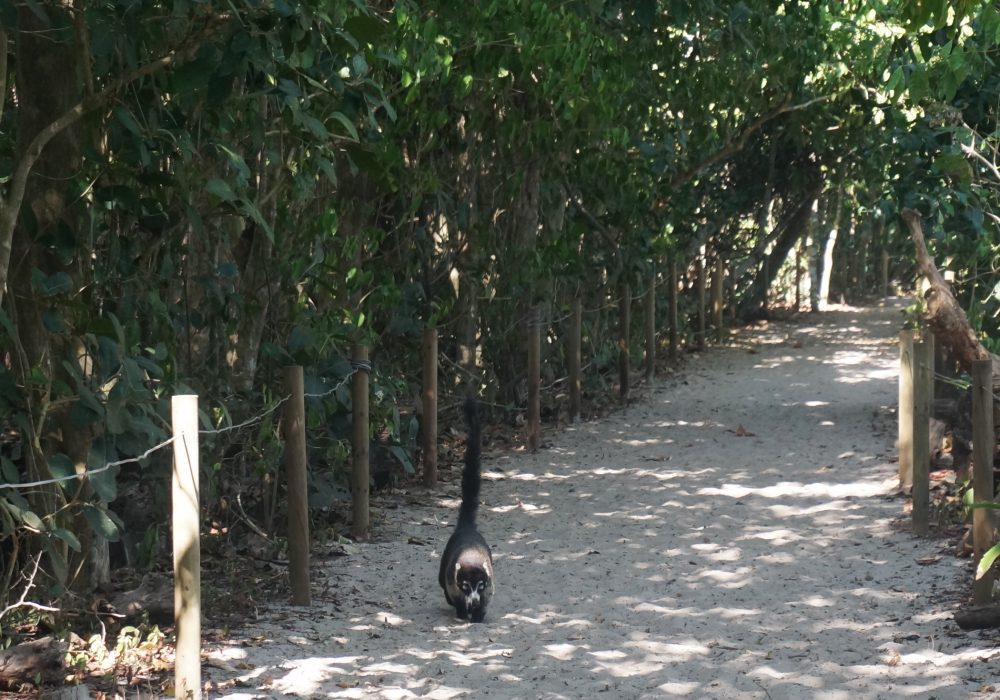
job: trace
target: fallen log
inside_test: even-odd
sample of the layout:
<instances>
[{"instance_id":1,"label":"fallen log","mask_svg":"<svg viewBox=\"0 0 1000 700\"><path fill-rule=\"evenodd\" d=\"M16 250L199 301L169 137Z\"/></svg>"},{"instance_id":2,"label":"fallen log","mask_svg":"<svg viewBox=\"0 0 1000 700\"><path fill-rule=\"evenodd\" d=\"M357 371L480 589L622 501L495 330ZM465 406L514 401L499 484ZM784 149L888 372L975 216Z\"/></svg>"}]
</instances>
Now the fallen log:
<instances>
[{"instance_id":1,"label":"fallen log","mask_svg":"<svg viewBox=\"0 0 1000 700\"><path fill-rule=\"evenodd\" d=\"M52 637L44 637L16 645L0 652L0 687L15 688L22 684L40 682L45 683L60 682L65 674L64 661L68 645L64 642Z\"/></svg>"},{"instance_id":2,"label":"fallen log","mask_svg":"<svg viewBox=\"0 0 1000 700\"><path fill-rule=\"evenodd\" d=\"M959 627L964 630L987 629L1000 627L1000 606L992 605L979 606L957 611L954 616L954 618Z\"/></svg>"}]
</instances>

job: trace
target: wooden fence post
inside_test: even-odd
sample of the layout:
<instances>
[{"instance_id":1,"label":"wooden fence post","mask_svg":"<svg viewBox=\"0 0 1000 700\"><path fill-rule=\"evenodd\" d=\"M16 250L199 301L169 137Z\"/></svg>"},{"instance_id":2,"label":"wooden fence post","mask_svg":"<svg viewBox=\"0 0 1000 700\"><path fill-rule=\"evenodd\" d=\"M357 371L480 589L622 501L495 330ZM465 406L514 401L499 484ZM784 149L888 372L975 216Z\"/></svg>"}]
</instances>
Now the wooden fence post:
<instances>
[{"instance_id":1,"label":"wooden fence post","mask_svg":"<svg viewBox=\"0 0 1000 700\"><path fill-rule=\"evenodd\" d=\"M644 302L645 365L645 380L648 384L653 381L655 374L656 348L656 313L655 308L656 277L655 270L650 274L649 286L646 292Z\"/></svg>"},{"instance_id":2,"label":"wooden fence post","mask_svg":"<svg viewBox=\"0 0 1000 700\"><path fill-rule=\"evenodd\" d=\"M200 645L201 633L200 526L198 408L198 397L194 395L181 395L172 397L171 415L173 433L172 522L174 584L174 605L176 632L175 675L175 697L181 700L198 700L202 697Z\"/></svg>"},{"instance_id":3,"label":"wooden fence post","mask_svg":"<svg viewBox=\"0 0 1000 700\"><path fill-rule=\"evenodd\" d=\"M540 400L541 350L540 315L538 307L534 307L529 314L527 333L527 357L528 371L527 375L528 387L527 426L527 450L534 452L538 450L540 445Z\"/></svg>"},{"instance_id":4,"label":"wooden fence post","mask_svg":"<svg viewBox=\"0 0 1000 700\"><path fill-rule=\"evenodd\" d=\"M881 255L881 274L880 278L882 295L884 297L889 297L889 264L890 260L888 251L883 248Z\"/></svg>"},{"instance_id":5,"label":"wooden fence post","mask_svg":"<svg viewBox=\"0 0 1000 700\"><path fill-rule=\"evenodd\" d=\"M993 468L995 444L993 404L992 361L988 359L972 361L973 481L974 502L994 502L994 472ZM973 511L973 533L974 557L977 564L984 554L994 543L994 525L993 510L976 507ZM994 577L990 571L974 583L973 590L974 604L979 605L989 603L992 598Z\"/></svg>"},{"instance_id":6,"label":"wooden fence post","mask_svg":"<svg viewBox=\"0 0 1000 700\"><path fill-rule=\"evenodd\" d=\"M310 533L307 476L307 460L305 430L304 385L303 368L299 366L285 367L285 389L289 396L283 415L283 432L285 443L287 490L288 546L291 598L293 605L306 606L311 605L310 578Z\"/></svg>"},{"instance_id":7,"label":"wooden fence post","mask_svg":"<svg viewBox=\"0 0 1000 700\"><path fill-rule=\"evenodd\" d=\"M671 360L677 360L679 353L679 323L678 300L678 272L675 256L671 253L668 300L669 310L669 355Z\"/></svg>"},{"instance_id":8,"label":"wooden fence post","mask_svg":"<svg viewBox=\"0 0 1000 700\"><path fill-rule=\"evenodd\" d=\"M899 334L900 363L898 385L898 467L899 485L901 489L911 488L913 481L913 430L914 422L913 413L914 409L913 368L913 330L903 330Z\"/></svg>"},{"instance_id":9,"label":"wooden fence post","mask_svg":"<svg viewBox=\"0 0 1000 700\"><path fill-rule=\"evenodd\" d=\"M422 342L423 376L421 429L421 449L423 465L423 478L425 486L434 487L437 482L437 471L438 453L437 449L438 425L438 329L433 327L426 327L423 332Z\"/></svg>"},{"instance_id":10,"label":"wooden fence post","mask_svg":"<svg viewBox=\"0 0 1000 700\"><path fill-rule=\"evenodd\" d=\"M620 391L620 398L623 404L628 404L630 385L630 330L631 292L629 283L620 284L618 340L618 356Z\"/></svg>"},{"instance_id":11,"label":"wooden fence post","mask_svg":"<svg viewBox=\"0 0 1000 700\"><path fill-rule=\"evenodd\" d=\"M920 535L926 534L929 526L929 464L930 460L929 441L929 400L932 362L931 345L925 339L914 343L913 357L914 365L914 405L912 438L913 442L912 487L912 516L914 533Z\"/></svg>"},{"instance_id":12,"label":"wooden fence post","mask_svg":"<svg viewBox=\"0 0 1000 700\"><path fill-rule=\"evenodd\" d=\"M369 423L369 378L368 349L364 345L355 344L352 353L352 364L355 370L352 381L352 533L355 538L362 539L368 536L370 522L369 503L369 486L370 482L369 451L370 434Z\"/></svg>"},{"instance_id":13,"label":"wooden fence post","mask_svg":"<svg viewBox=\"0 0 1000 700\"><path fill-rule=\"evenodd\" d=\"M705 248L703 245L696 256L695 263L697 279L698 326L697 347L698 350L704 350L707 342L706 336L707 330L706 305L706 271L704 261L704 252Z\"/></svg>"},{"instance_id":14,"label":"wooden fence post","mask_svg":"<svg viewBox=\"0 0 1000 700\"><path fill-rule=\"evenodd\" d=\"M569 422L574 422L578 420L581 414L582 384L581 368L582 364L582 300L578 297L573 300L569 337L568 359L569 371Z\"/></svg>"},{"instance_id":15,"label":"wooden fence post","mask_svg":"<svg viewBox=\"0 0 1000 700\"><path fill-rule=\"evenodd\" d=\"M717 257L712 268L711 289L711 309L716 343L722 343L725 337L724 328L724 264L721 257Z\"/></svg>"}]
</instances>

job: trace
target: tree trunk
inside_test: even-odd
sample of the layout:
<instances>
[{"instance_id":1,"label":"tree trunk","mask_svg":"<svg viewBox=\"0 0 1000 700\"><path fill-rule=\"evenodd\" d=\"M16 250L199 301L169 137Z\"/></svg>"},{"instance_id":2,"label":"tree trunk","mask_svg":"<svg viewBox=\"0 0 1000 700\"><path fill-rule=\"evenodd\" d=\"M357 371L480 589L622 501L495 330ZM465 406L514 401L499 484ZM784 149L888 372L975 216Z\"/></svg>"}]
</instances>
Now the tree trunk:
<instances>
[{"instance_id":1,"label":"tree trunk","mask_svg":"<svg viewBox=\"0 0 1000 700\"><path fill-rule=\"evenodd\" d=\"M776 274L791 249L807 230L807 225L812 212L812 204L821 192L822 183L818 183L811 191L807 192L799 204L784 216L778 226L779 231L770 254L765 256L758 273L753 280L749 291L741 303L739 309L739 316L744 319L758 317L763 313L766 307L766 297Z\"/></svg>"},{"instance_id":2,"label":"tree trunk","mask_svg":"<svg viewBox=\"0 0 1000 700\"><path fill-rule=\"evenodd\" d=\"M954 359L963 370L971 373L973 360L991 359L993 363L993 382L996 386L1000 373L1000 357L991 354L980 342L964 311L958 303L927 250L919 214L911 209L905 209L900 213L909 228L916 253L918 269L930 285L924 297L927 305L924 317L938 342L948 347Z\"/></svg>"},{"instance_id":3,"label":"tree trunk","mask_svg":"<svg viewBox=\"0 0 1000 700\"><path fill-rule=\"evenodd\" d=\"M68 265L50 252L47 241L56 226L76 232L78 213L67 202L67 190L82 170L82 125L77 119L54 134L43 150L33 153L37 137L52 125L54 116L69 113L84 98L78 70L89 62L89 56L82 56L74 39L72 16L60 6L46 7L46 22L26 5L18 6L16 85L16 158L19 163L33 161L33 168L25 183L23 201L32 214L33 227L23 215L17 223L11 241L10 293L6 305L19 331L14 367L25 389L38 385L27 378L38 368L45 377L73 386L75 381L67 367L86 379L93 370L93 358L72 327L57 335L46 330L41 313L51 305L37 296L34 277L63 273L69 276L69 291L87 289L91 273L89 256L78 253ZM50 392L44 390L25 395L37 434L28 436L28 479L51 479L45 451L63 451L79 474L85 472L94 435L91 425L82 426L69 418L70 403L53 408ZM61 512L58 525L75 530L82 544L81 553L71 553L62 543L57 548L71 572L84 574L70 583L79 590L90 590L109 579L107 546L74 508ZM66 502L66 495L58 484L34 490L28 497L40 516L52 515ZM94 496L89 482L85 481L76 498L88 501Z\"/></svg>"}]
</instances>

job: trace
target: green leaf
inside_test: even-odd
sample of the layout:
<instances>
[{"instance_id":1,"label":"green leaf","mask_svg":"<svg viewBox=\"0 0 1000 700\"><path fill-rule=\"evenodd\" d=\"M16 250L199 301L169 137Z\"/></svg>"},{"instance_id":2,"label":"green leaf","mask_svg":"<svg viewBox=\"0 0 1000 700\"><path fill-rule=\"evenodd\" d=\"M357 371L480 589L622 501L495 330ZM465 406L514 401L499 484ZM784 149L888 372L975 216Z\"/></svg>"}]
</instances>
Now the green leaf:
<instances>
[{"instance_id":1,"label":"green leaf","mask_svg":"<svg viewBox=\"0 0 1000 700\"><path fill-rule=\"evenodd\" d=\"M78 553L82 550L81 544L78 538L71 532L63 528L56 528L52 530L52 534L67 544L72 549Z\"/></svg>"},{"instance_id":2,"label":"green leaf","mask_svg":"<svg viewBox=\"0 0 1000 700\"><path fill-rule=\"evenodd\" d=\"M240 211L255 221L264 231L273 244L274 241L274 233L272 228L254 203L246 199L241 199L239 207Z\"/></svg>"},{"instance_id":3,"label":"green leaf","mask_svg":"<svg viewBox=\"0 0 1000 700\"><path fill-rule=\"evenodd\" d=\"M119 105L114 108L113 112L118 121L130 132L137 137L142 137L144 133L142 128L129 111Z\"/></svg>"},{"instance_id":4,"label":"green leaf","mask_svg":"<svg viewBox=\"0 0 1000 700\"><path fill-rule=\"evenodd\" d=\"M52 455L48 460L48 467L50 472L54 478L60 479L59 483L62 488L67 491L75 489L76 473L72 460L64 453L59 452Z\"/></svg>"},{"instance_id":5,"label":"green leaf","mask_svg":"<svg viewBox=\"0 0 1000 700\"><path fill-rule=\"evenodd\" d=\"M381 21L374 17L362 15L358 15L347 19L344 23L344 29L353 36L360 40L369 44L375 43L386 31L386 27Z\"/></svg>"},{"instance_id":6,"label":"green leaf","mask_svg":"<svg viewBox=\"0 0 1000 700\"><path fill-rule=\"evenodd\" d=\"M229 202L236 200L237 196L230 186L226 181L219 178L213 178L208 181L205 186L206 191L222 201Z\"/></svg>"},{"instance_id":7,"label":"green leaf","mask_svg":"<svg viewBox=\"0 0 1000 700\"><path fill-rule=\"evenodd\" d=\"M989 570L1000 555L1000 543L998 543L989 548L983 555L977 566L975 578L978 580L982 578Z\"/></svg>"},{"instance_id":8,"label":"green leaf","mask_svg":"<svg viewBox=\"0 0 1000 700\"><path fill-rule=\"evenodd\" d=\"M345 130L352 139L356 141L359 139L358 133L356 128L352 121L347 116L340 112L334 112L331 117L341 123Z\"/></svg>"},{"instance_id":9,"label":"green leaf","mask_svg":"<svg viewBox=\"0 0 1000 700\"><path fill-rule=\"evenodd\" d=\"M53 576L60 585L65 585L68 578L68 566L65 557L62 555L61 550L51 538L45 541L45 549L48 556Z\"/></svg>"},{"instance_id":10,"label":"green leaf","mask_svg":"<svg viewBox=\"0 0 1000 700\"><path fill-rule=\"evenodd\" d=\"M3 479L3 483L8 484L17 484L20 480L20 475L17 467L12 460L5 456L0 456L0 475Z\"/></svg>"},{"instance_id":11,"label":"green leaf","mask_svg":"<svg viewBox=\"0 0 1000 700\"><path fill-rule=\"evenodd\" d=\"M105 510L89 503L83 505L83 513L88 523L94 531L109 542L117 542L120 537L120 532L118 526Z\"/></svg>"},{"instance_id":12,"label":"green leaf","mask_svg":"<svg viewBox=\"0 0 1000 700\"><path fill-rule=\"evenodd\" d=\"M117 497L117 475L120 467L113 467L100 471L96 471L104 468L109 460L117 457L117 453L110 455L105 454L106 450L101 448L107 444L103 442L96 442L88 455L87 463L88 469L93 471L88 472L90 481L95 493L103 502L110 503Z\"/></svg>"}]
</instances>

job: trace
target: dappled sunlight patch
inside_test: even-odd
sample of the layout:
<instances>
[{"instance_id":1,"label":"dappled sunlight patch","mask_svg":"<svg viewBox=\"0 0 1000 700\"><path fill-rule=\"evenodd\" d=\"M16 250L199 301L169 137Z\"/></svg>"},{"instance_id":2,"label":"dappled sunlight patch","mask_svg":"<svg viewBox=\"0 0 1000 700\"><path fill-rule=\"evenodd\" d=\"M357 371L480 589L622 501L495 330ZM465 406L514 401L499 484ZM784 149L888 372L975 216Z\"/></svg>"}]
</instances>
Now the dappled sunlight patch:
<instances>
[{"instance_id":1,"label":"dappled sunlight patch","mask_svg":"<svg viewBox=\"0 0 1000 700\"><path fill-rule=\"evenodd\" d=\"M801 540L802 536L795 531L784 528L779 529L763 531L744 535L737 539L742 540L747 540L758 539L771 542L780 545L796 542Z\"/></svg>"},{"instance_id":2,"label":"dappled sunlight patch","mask_svg":"<svg viewBox=\"0 0 1000 700\"><path fill-rule=\"evenodd\" d=\"M742 553L739 548L731 547L724 547L714 543L693 544L691 548L708 559L715 562L725 562L738 561L741 557Z\"/></svg>"},{"instance_id":3,"label":"dappled sunlight patch","mask_svg":"<svg viewBox=\"0 0 1000 700\"><path fill-rule=\"evenodd\" d=\"M847 497L869 498L886 494L894 485L892 478L879 481L868 480L848 482L816 482L807 484L800 482L784 482L760 488L756 488L734 484L725 484L720 487L708 487L700 489L695 493L701 496L724 496L732 498L744 498L748 496L760 496L765 498L798 497L816 498L821 497L840 499Z\"/></svg>"},{"instance_id":4,"label":"dappled sunlight patch","mask_svg":"<svg viewBox=\"0 0 1000 700\"><path fill-rule=\"evenodd\" d=\"M789 603L790 606L800 605L804 605L808 607L819 608L833 607L837 605L837 601L833 599L824 596L814 595L799 601Z\"/></svg>"},{"instance_id":5,"label":"dappled sunlight patch","mask_svg":"<svg viewBox=\"0 0 1000 700\"><path fill-rule=\"evenodd\" d=\"M572 659L580 648L576 645L568 643L557 643L555 644L548 644L544 646L544 653L548 656L560 661L568 661Z\"/></svg>"},{"instance_id":6,"label":"dappled sunlight patch","mask_svg":"<svg viewBox=\"0 0 1000 700\"><path fill-rule=\"evenodd\" d=\"M345 657L308 657L282 662L279 667L264 668L262 673L258 673L251 677L263 680L268 687L275 690L299 693L307 693L316 691L329 679L340 676L347 676L356 673L356 664L364 657L349 656ZM277 676L277 671L285 671L285 675Z\"/></svg>"},{"instance_id":7,"label":"dappled sunlight patch","mask_svg":"<svg viewBox=\"0 0 1000 700\"><path fill-rule=\"evenodd\" d=\"M766 564L787 565L796 563L796 559L791 553L782 553L779 552L760 555L754 560Z\"/></svg>"},{"instance_id":8,"label":"dappled sunlight patch","mask_svg":"<svg viewBox=\"0 0 1000 700\"><path fill-rule=\"evenodd\" d=\"M657 690L669 696L685 696L692 695L702 689L702 684L697 682L669 681L658 686Z\"/></svg>"},{"instance_id":9,"label":"dappled sunlight patch","mask_svg":"<svg viewBox=\"0 0 1000 700\"><path fill-rule=\"evenodd\" d=\"M856 504L852 504L848 501L841 499L808 506L773 505L767 507L775 516L780 518L813 516L822 513L834 512L838 514L843 514L852 510L858 510L862 507Z\"/></svg>"},{"instance_id":10,"label":"dappled sunlight patch","mask_svg":"<svg viewBox=\"0 0 1000 700\"><path fill-rule=\"evenodd\" d=\"M911 592L896 591L878 588L862 587L846 591L847 595L857 598L862 598L873 601L886 602L900 600L912 600L916 598L916 594Z\"/></svg>"},{"instance_id":11,"label":"dappled sunlight patch","mask_svg":"<svg viewBox=\"0 0 1000 700\"><path fill-rule=\"evenodd\" d=\"M610 441L613 444L624 445L630 447L639 447L652 446L664 444L669 444L674 443L672 439L661 440L660 438L648 438L644 439L614 439Z\"/></svg>"},{"instance_id":12,"label":"dappled sunlight patch","mask_svg":"<svg viewBox=\"0 0 1000 700\"><path fill-rule=\"evenodd\" d=\"M728 589L737 589L745 587L751 584L753 578L750 575L753 571L751 567L740 567L734 570L707 569L699 572L693 577L696 579L706 579L713 582L721 588Z\"/></svg>"}]
</instances>

